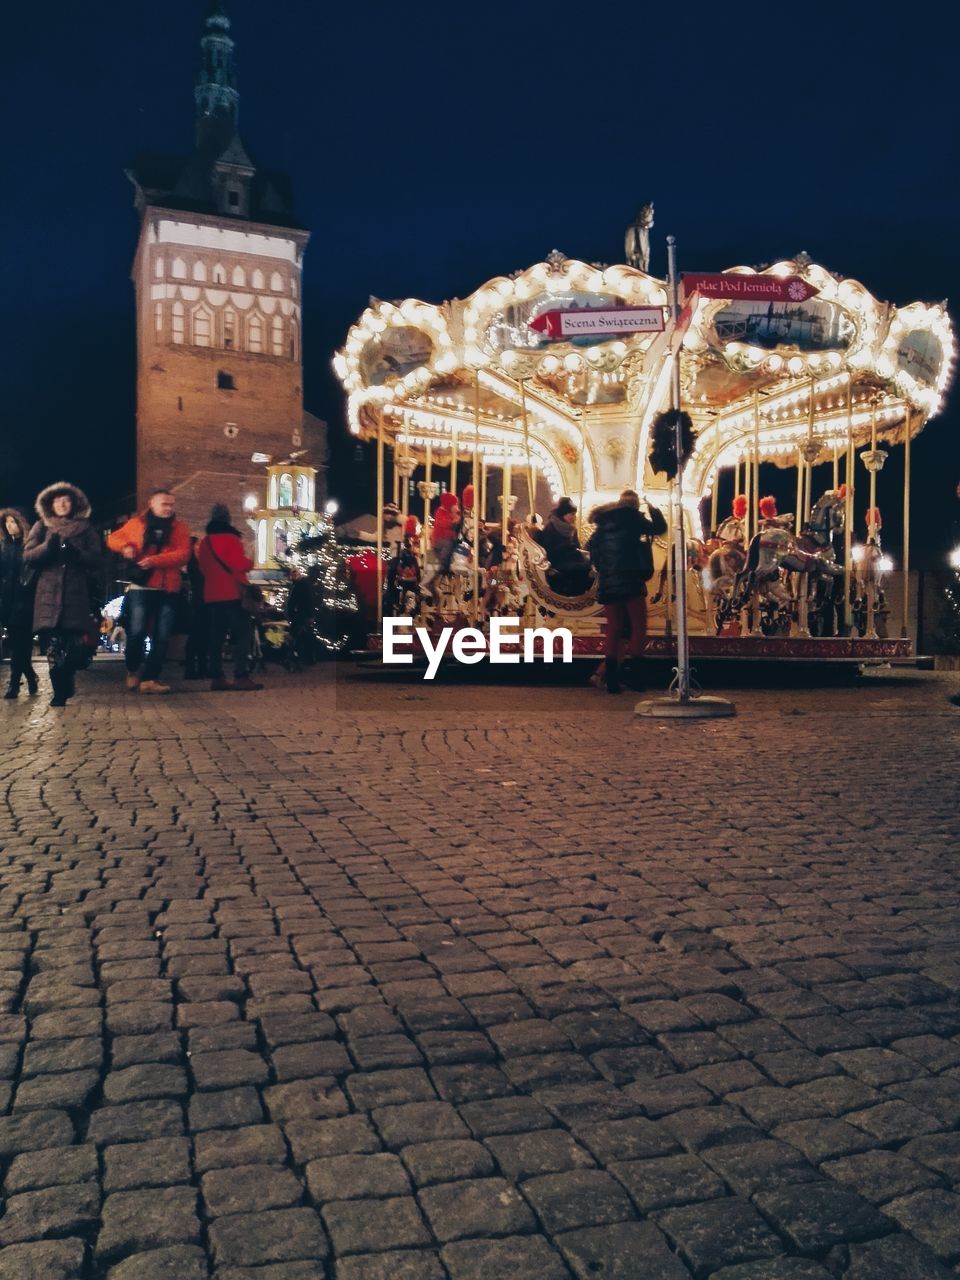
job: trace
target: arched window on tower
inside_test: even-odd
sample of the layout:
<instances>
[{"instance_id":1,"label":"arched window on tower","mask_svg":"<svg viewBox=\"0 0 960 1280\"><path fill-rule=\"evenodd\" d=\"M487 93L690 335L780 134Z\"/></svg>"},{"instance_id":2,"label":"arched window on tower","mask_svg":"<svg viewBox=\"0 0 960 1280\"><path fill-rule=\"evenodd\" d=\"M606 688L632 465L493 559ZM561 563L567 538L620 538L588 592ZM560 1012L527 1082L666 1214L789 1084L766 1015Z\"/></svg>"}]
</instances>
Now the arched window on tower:
<instances>
[{"instance_id":1,"label":"arched window on tower","mask_svg":"<svg viewBox=\"0 0 960 1280\"><path fill-rule=\"evenodd\" d=\"M265 280L264 273L259 269L255 269L252 274L252 287L257 290L262 290L265 285Z\"/></svg>"},{"instance_id":2,"label":"arched window on tower","mask_svg":"<svg viewBox=\"0 0 960 1280\"><path fill-rule=\"evenodd\" d=\"M264 349L264 324L262 316L255 312L250 315L247 325L247 346L249 351L253 353L262 353Z\"/></svg>"},{"instance_id":3,"label":"arched window on tower","mask_svg":"<svg viewBox=\"0 0 960 1280\"><path fill-rule=\"evenodd\" d=\"M212 318L210 312L200 307L192 315L192 337L193 345L201 347L210 347L212 342Z\"/></svg>"},{"instance_id":4,"label":"arched window on tower","mask_svg":"<svg viewBox=\"0 0 960 1280\"><path fill-rule=\"evenodd\" d=\"M226 284L226 273L224 267L219 263L214 266L212 277L213 282L219 284Z\"/></svg>"},{"instance_id":5,"label":"arched window on tower","mask_svg":"<svg viewBox=\"0 0 960 1280\"><path fill-rule=\"evenodd\" d=\"M275 271L271 274L270 285L271 290L275 292L281 292L283 289L283 280L281 274Z\"/></svg>"},{"instance_id":6,"label":"arched window on tower","mask_svg":"<svg viewBox=\"0 0 960 1280\"><path fill-rule=\"evenodd\" d=\"M187 279L187 272L186 263L182 258L178 257L173 260L171 271L174 278L179 279Z\"/></svg>"},{"instance_id":7,"label":"arched window on tower","mask_svg":"<svg viewBox=\"0 0 960 1280\"><path fill-rule=\"evenodd\" d=\"M279 480L278 504L281 509L293 507L293 481L290 473L282 473Z\"/></svg>"},{"instance_id":8,"label":"arched window on tower","mask_svg":"<svg viewBox=\"0 0 960 1280\"><path fill-rule=\"evenodd\" d=\"M290 326L289 354L291 360L298 360L298 346L299 340L298 325L296 319L291 319Z\"/></svg>"},{"instance_id":9,"label":"arched window on tower","mask_svg":"<svg viewBox=\"0 0 960 1280\"><path fill-rule=\"evenodd\" d=\"M223 313L223 346L227 349L235 349L238 345L238 318L236 312L230 308L226 308Z\"/></svg>"},{"instance_id":10,"label":"arched window on tower","mask_svg":"<svg viewBox=\"0 0 960 1280\"><path fill-rule=\"evenodd\" d=\"M157 300L154 305L154 310L155 332L158 337L161 337L163 332L163 301Z\"/></svg>"},{"instance_id":11,"label":"arched window on tower","mask_svg":"<svg viewBox=\"0 0 960 1280\"><path fill-rule=\"evenodd\" d=\"M185 339L185 318L184 307L181 302L174 302L171 315L171 336L174 344L183 344Z\"/></svg>"},{"instance_id":12,"label":"arched window on tower","mask_svg":"<svg viewBox=\"0 0 960 1280\"><path fill-rule=\"evenodd\" d=\"M207 278L207 274L205 264L201 261L196 261L193 266L192 273L193 280L199 282L205 282Z\"/></svg>"},{"instance_id":13,"label":"arched window on tower","mask_svg":"<svg viewBox=\"0 0 960 1280\"><path fill-rule=\"evenodd\" d=\"M271 509L276 509L278 504L277 497L277 476L275 473L270 475L268 494L268 507Z\"/></svg>"},{"instance_id":14,"label":"arched window on tower","mask_svg":"<svg viewBox=\"0 0 960 1280\"><path fill-rule=\"evenodd\" d=\"M232 272L231 281L234 286L246 287L246 275L242 267L238 266L235 266Z\"/></svg>"},{"instance_id":15,"label":"arched window on tower","mask_svg":"<svg viewBox=\"0 0 960 1280\"><path fill-rule=\"evenodd\" d=\"M257 557L261 566L267 561L267 522L264 518L257 522Z\"/></svg>"},{"instance_id":16,"label":"arched window on tower","mask_svg":"<svg viewBox=\"0 0 960 1280\"><path fill-rule=\"evenodd\" d=\"M297 283L295 278L292 278L290 284L290 289L292 298L297 298L298 294L298 288Z\"/></svg>"},{"instance_id":17,"label":"arched window on tower","mask_svg":"<svg viewBox=\"0 0 960 1280\"><path fill-rule=\"evenodd\" d=\"M300 473L297 478L297 485L296 506L302 510L311 510L311 502L308 475Z\"/></svg>"},{"instance_id":18,"label":"arched window on tower","mask_svg":"<svg viewBox=\"0 0 960 1280\"><path fill-rule=\"evenodd\" d=\"M272 353L276 356L282 356L284 353L284 333L283 318L278 314L274 314L272 321Z\"/></svg>"}]
</instances>

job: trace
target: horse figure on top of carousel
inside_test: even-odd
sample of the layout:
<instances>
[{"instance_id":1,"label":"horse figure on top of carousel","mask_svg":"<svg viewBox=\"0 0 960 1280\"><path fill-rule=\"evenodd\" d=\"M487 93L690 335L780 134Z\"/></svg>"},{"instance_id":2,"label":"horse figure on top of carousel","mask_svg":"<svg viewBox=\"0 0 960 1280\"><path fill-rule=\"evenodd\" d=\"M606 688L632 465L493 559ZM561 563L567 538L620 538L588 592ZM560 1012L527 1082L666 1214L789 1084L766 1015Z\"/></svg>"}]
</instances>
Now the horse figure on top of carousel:
<instances>
[{"instance_id":1,"label":"horse figure on top of carousel","mask_svg":"<svg viewBox=\"0 0 960 1280\"><path fill-rule=\"evenodd\" d=\"M887 639L887 623L889 612L882 586L885 569L889 569L889 562L885 562L881 545L882 518L878 508L871 508L866 513L867 540L854 561L855 577L852 593L852 617L854 631L871 639Z\"/></svg>"}]
</instances>

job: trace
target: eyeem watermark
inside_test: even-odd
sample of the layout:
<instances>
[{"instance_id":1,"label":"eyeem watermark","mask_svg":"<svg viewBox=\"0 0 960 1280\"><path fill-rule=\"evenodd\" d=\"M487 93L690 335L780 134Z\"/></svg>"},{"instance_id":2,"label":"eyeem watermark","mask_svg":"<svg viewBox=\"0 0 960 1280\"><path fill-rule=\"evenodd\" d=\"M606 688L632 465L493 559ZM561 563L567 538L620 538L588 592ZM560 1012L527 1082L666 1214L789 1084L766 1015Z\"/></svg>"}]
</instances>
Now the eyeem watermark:
<instances>
[{"instance_id":1,"label":"eyeem watermark","mask_svg":"<svg viewBox=\"0 0 960 1280\"><path fill-rule=\"evenodd\" d=\"M489 636L474 627L461 628L443 627L435 641L426 627L413 627L413 619L409 617L388 617L383 619L382 632L383 643L382 656L385 663L413 664L415 639L427 660L427 667L424 678L430 681L434 678L449 647L451 657L459 663L473 665L486 659L492 664L512 664L555 661L555 649L559 647L560 662L572 663L573 638L568 628L528 628L521 633L521 620L517 617L496 617L489 620Z\"/></svg>"}]
</instances>

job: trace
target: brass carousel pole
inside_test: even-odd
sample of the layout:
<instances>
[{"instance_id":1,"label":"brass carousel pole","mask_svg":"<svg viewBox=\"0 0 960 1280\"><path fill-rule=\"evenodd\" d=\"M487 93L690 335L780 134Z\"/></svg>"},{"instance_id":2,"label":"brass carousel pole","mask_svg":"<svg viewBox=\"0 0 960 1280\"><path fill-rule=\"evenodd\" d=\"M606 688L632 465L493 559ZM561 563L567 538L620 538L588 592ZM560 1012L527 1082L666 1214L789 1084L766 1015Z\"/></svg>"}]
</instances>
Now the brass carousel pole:
<instances>
[{"instance_id":1,"label":"brass carousel pole","mask_svg":"<svg viewBox=\"0 0 960 1280\"><path fill-rule=\"evenodd\" d=\"M833 487L834 493L839 487L839 447L835 439L833 451Z\"/></svg>"},{"instance_id":2,"label":"brass carousel pole","mask_svg":"<svg viewBox=\"0 0 960 1280\"><path fill-rule=\"evenodd\" d=\"M909 566L910 544L910 495L911 473L911 407L907 405L905 411L904 438L905 451L904 460L903 517L903 618L900 638L906 639L908 635L909 617Z\"/></svg>"},{"instance_id":3,"label":"brass carousel pole","mask_svg":"<svg viewBox=\"0 0 960 1280\"><path fill-rule=\"evenodd\" d=\"M760 425L759 392L755 391L754 396L754 459L753 480L754 502L756 510L755 525L755 533L759 528L760 475Z\"/></svg>"},{"instance_id":4,"label":"brass carousel pole","mask_svg":"<svg viewBox=\"0 0 960 1280\"><path fill-rule=\"evenodd\" d=\"M432 443L428 440L425 446L425 480L422 490L424 506L423 526L421 540L422 564L426 571L431 538L430 519L430 505L432 493Z\"/></svg>"},{"instance_id":5,"label":"brass carousel pole","mask_svg":"<svg viewBox=\"0 0 960 1280\"><path fill-rule=\"evenodd\" d=\"M502 488L501 502L502 508L501 519L503 544L506 549L508 535L510 506L510 498L512 494L512 461L509 454L509 446L504 443L504 454Z\"/></svg>"},{"instance_id":6,"label":"brass carousel pole","mask_svg":"<svg viewBox=\"0 0 960 1280\"><path fill-rule=\"evenodd\" d=\"M458 434L455 427L452 433L451 449L450 476L450 492L456 496L458 491L457 476L458 446Z\"/></svg>"},{"instance_id":7,"label":"brass carousel pole","mask_svg":"<svg viewBox=\"0 0 960 1280\"><path fill-rule=\"evenodd\" d=\"M519 382L521 402L521 415L525 450L526 454L529 510L528 520L531 524L535 509L535 482L529 440L528 420L525 393L525 380L520 378Z\"/></svg>"},{"instance_id":8,"label":"brass carousel pole","mask_svg":"<svg viewBox=\"0 0 960 1280\"><path fill-rule=\"evenodd\" d=\"M715 468L714 481L711 496L711 518L710 533L714 534L717 528L718 510L718 494L720 475L719 459Z\"/></svg>"},{"instance_id":9,"label":"brass carousel pole","mask_svg":"<svg viewBox=\"0 0 960 1280\"><path fill-rule=\"evenodd\" d=\"M479 585L480 579L479 558L482 520L479 503L480 499L479 474L480 434L480 389L479 370L475 370L475 392L474 415L475 434L472 467L472 482L474 493L474 518L473 541L473 592L472 596L474 625L477 625L479 618Z\"/></svg>"},{"instance_id":10,"label":"brass carousel pole","mask_svg":"<svg viewBox=\"0 0 960 1280\"><path fill-rule=\"evenodd\" d=\"M488 474L488 466L485 453L482 458L480 470L481 480L480 479L479 509L483 520L486 521L487 506Z\"/></svg>"},{"instance_id":11,"label":"brass carousel pole","mask_svg":"<svg viewBox=\"0 0 960 1280\"><path fill-rule=\"evenodd\" d=\"M845 479L847 490L845 500L844 539L844 619L847 624L848 634L852 635L851 582L852 558L852 543L854 516L854 476L853 407L852 382L848 381L847 390L847 437Z\"/></svg>"},{"instance_id":12,"label":"brass carousel pole","mask_svg":"<svg viewBox=\"0 0 960 1280\"><path fill-rule=\"evenodd\" d=\"M377 516L376 561L377 617L378 626L382 624L383 614L383 561L382 557L383 547L383 515L385 482L384 477L384 432L382 413L378 421L377 452Z\"/></svg>"},{"instance_id":13,"label":"brass carousel pole","mask_svg":"<svg viewBox=\"0 0 960 1280\"><path fill-rule=\"evenodd\" d=\"M796 496L795 527L795 533L799 536L801 525L801 515L803 503L803 496L804 462L801 448L798 444L797 449L797 473Z\"/></svg>"},{"instance_id":14,"label":"brass carousel pole","mask_svg":"<svg viewBox=\"0 0 960 1280\"><path fill-rule=\"evenodd\" d=\"M746 498L746 508L745 546L748 545L756 529L757 522L755 518L754 509L758 500L754 498L752 491L752 469L749 464L749 455L748 450L744 449L743 460L744 471L743 476L743 492Z\"/></svg>"}]
</instances>

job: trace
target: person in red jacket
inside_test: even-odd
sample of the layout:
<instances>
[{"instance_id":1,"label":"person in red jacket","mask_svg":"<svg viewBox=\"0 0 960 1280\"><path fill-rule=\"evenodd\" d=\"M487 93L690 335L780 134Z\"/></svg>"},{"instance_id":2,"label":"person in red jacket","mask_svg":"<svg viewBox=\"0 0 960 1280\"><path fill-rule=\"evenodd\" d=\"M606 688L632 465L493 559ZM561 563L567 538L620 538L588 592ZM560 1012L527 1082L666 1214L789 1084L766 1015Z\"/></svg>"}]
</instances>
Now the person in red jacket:
<instances>
[{"instance_id":1,"label":"person in red jacket","mask_svg":"<svg viewBox=\"0 0 960 1280\"><path fill-rule=\"evenodd\" d=\"M182 586L182 571L190 558L190 536L188 527L175 517L175 498L165 489L152 492L146 511L133 517L107 537L108 546L124 558L126 572L120 576L129 576L127 639L125 653L127 688L146 694L167 694L171 686L159 682L169 640L176 617L178 600ZM150 652L144 662L145 641L149 635L151 642Z\"/></svg>"},{"instance_id":2,"label":"person in red jacket","mask_svg":"<svg viewBox=\"0 0 960 1280\"><path fill-rule=\"evenodd\" d=\"M211 511L211 518L197 552L197 561L204 580L204 601L208 617L208 670L211 677L211 689L217 691L262 689L263 685L249 678L251 638L250 616L241 606L241 594L253 562L246 554L240 533L231 525L229 510L222 504L216 504ZM222 652L225 638L230 636L235 678L231 683L224 678Z\"/></svg>"}]
</instances>

